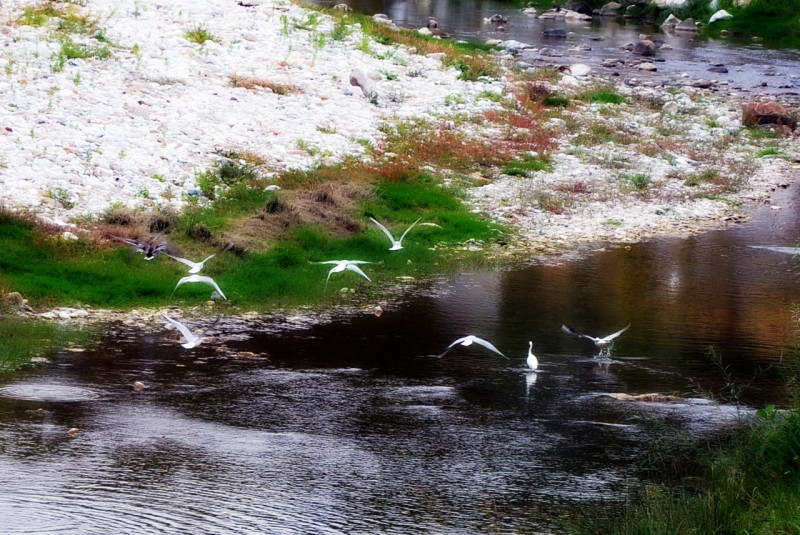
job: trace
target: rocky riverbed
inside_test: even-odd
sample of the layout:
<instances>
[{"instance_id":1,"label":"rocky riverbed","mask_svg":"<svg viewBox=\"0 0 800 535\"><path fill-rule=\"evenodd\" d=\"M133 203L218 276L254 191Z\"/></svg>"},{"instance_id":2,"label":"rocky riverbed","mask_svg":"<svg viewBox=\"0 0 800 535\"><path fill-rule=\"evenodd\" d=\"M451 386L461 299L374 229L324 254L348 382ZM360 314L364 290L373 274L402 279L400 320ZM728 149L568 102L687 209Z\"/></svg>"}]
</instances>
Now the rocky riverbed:
<instances>
[{"instance_id":1,"label":"rocky riverbed","mask_svg":"<svg viewBox=\"0 0 800 535\"><path fill-rule=\"evenodd\" d=\"M2 44L0 89L0 202L6 207L27 209L43 219L80 229L80 222L115 206L150 208L181 205L200 194L196 178L227 150L256 152L274 172L334 162L347 154L363 154L380 139L382 124L399 120L473 115L499 108L519 83L509 70L507 76L475 82L460 81L458 69L443 67L440 54L421 55L409 48L383 45L366 36L357 24L341 29L329 17L281 0L210 0L205 2L142 0L126 6L107 0L63 4L64 12L34 23L31 14L37 2L11 1L0 5ZM551 170L533 172L525 176L500 174L467 190L474 208L519 230L518 250L562 251L578 244L627 243L659 235L684 235L746 219L747 206L770 201L770 192L794 182L799 152L795 133L778 139L753 138L742 126L742 99L677 79L673 84L617 83L614 90L627 99L621 104L584 101L579 96L592 86L615 83L604 70L588 69L578 77L568 71L545 82L547 92L571 99L571 106L547 119L547 126L558 139ZM355 72L366 77L370 92L350 83ZM498 54L510 69L517 58L503 51ZM66 42L86 53L65 52ZM206 32L206 39L192 39L192 32Z\"/></svg>"}]
</instances>

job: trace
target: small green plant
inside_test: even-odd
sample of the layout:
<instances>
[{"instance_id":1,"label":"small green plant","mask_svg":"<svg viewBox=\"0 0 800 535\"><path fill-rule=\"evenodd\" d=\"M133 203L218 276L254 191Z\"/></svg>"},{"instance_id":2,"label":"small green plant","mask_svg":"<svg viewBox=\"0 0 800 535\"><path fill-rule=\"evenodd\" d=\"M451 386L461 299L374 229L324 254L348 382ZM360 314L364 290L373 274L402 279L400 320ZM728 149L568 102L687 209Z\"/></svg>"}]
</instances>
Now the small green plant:
<instances>
[{"instance_id":1,"label":"small green plant","mask_svg":"<svg viewBox=\"0 0 800 535\"><path fill-rule=\"evenodd\" d=\"M294 28L310 31L316 29L320 23L320 19L318 14L314 12L307 13L306 20L300 21L294 21Z\"/></svg>"},{"instance_id":2,"label":"small green plant","mask_svg":"<svg viewBox=\"0 0 800 535\"><path fill-rule=\"evenodd\" d=\"M640 191L646 190L652 183L652 179L650 175L645 173L638 173L634 174L622 174L621 177L625 180L631 183L634 188Z\"/></svg>"},{"instance_id":3,"label":"small green plant","mask_svg":"<svg viewBox=\"0 0 800 535\"><path fill-rule=\"evenodd\" d=\"M784 154L779 150L775 148L767 148L757 152L756 155L757 158L761 158L769 156L784 156Z\"/></svg>"},{"instance_id":4,"label":"small green plant","mask_svg":"<svg viewBox=\"0 0 800 535\"><path fill-rule=\"evenodd\" d=\"M614 91L613 88L601 87L602 88L591 89L586 91L579 95L579 98L591 103L610 104L622 104L630 102L627 98Z\"/></svg>"},{"instance_id":5,"label":"small green plant","mask_svg":"<svg viewBox=\"0 0 800 535\"><path fill-rule=\"evenodd\" d=\"M543 105L551 107L562 107L566 108L569 104L569 99L565 97L555 95L557 96L548 96L543 99L542 102Z\"/></svg>"},{"instance_id":6,"label":"small green plant","mask_svg":"<svg viewBox=\"0 0 800 535\"><path fill-rule=\"evenodd\" d=\"M331 38L335 41L342 41L348 37L352 32L348 23L347 19L341 18L335 22L333 29L331 31Z\"/></svg>"},{"instance_id":7,"label":"small green plant","mask_svg":"<svg viewBox=\"0 0 800 535\"><path fill-rule=\"evenodd\" d=\"M530 172L544 171L548 171L552 170L552 165L546 161L537 156L532 156L508 162L503 168L501 172L508 175L526 177L530 176Z\"/></svg>"},{"instance_id":8,"label":"small green plant","mask_svg":"<svg viewBox=\"0 0 800 535\"><path fill-rule=\"evenodd\" d=\"M720 174L717 169L710 168L688 175L687 175L684 181L685 186L694 187L704 184L717 182L720 178Z\"/></svg>"},{"instance_id":9,"label":"small green plant","mask_svg":"<svg viewBox=\"0 0 800 535\"><path fill-rule=\"evenodd\" d=\"M481 100L488 100L494 102L501 102L503 98L502 94L494 91L486 90L481 92L475 97L476 101Z\"/></svg>"},{"instance_id":10,"label":"small green plant","mask_svg":"<svg viewBox=\"0 0 800 535\"><path fill-rule=\"evenodd\" d=\"M184 36L185 39L191 42L201 45L207 41L212 41L217 42L218 40L204 25L197 25L185 31Z\"/></svg>"}]
</instances>

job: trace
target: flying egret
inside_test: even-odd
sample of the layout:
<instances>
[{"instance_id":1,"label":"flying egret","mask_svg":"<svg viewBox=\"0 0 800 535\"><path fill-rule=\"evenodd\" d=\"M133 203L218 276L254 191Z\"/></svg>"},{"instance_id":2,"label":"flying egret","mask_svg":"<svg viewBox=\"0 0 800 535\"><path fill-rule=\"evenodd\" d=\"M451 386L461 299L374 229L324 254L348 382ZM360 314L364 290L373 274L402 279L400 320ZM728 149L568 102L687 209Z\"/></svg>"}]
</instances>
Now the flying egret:
<instances>
[{"instance_id":1,"label":"flying egret","mask_svg":"<svg viewBox=\"0 0 800 535\"><path fill-rule=\"evenodd\" d=\"M342 272L347 269L360 275L371 282L371 279L357 266L360 264L368 264L373 263L368 261L352 260L333 260L329 261L313 262L317 264L335 264L333 268L331 268L326 279L326 287L332 274Z\"/></svg>"},{"instance_id":2,"label":"flying egret","mask_svg":"<svg viewBox=\"0 0 800 535\"><path fill-rule=\"evenodd\" d=\"M173 259L190 267L188 272L191 274L195 274L199 272L203 269L205 262L214 257L216 253L211 255L207 257L203 260L199 262L194 262L190 260L172 255L168 253L164 253L168 256Z\"/></svg>"},{"instance_id":3,"label":"flying egret","mask_svg":"<svg viewBox=\"0 0 800 535\"><path fill-rule=\"evenodd\" d=\"M396 240L387 228L375 219L371 217L368 218L388 237L392 244L392 247L388 250L393 251L402 249L402 241L406 235L421 219L420 217L406 229L398 240Z\"/></svg>"},{"instance_id":4,"label":"flying egret","mask_svg":"<svg viewBox=\"0 0 800 535\"><path fill-rule=\"evenodd\" d=\"M532 371L536 371L538 367L538 361L537 357L533 354L532 349L532 341L529 341L529 347L528 354L526 362L527 362L528 366Z\"/></svg>"},{"instance_id":5,"label":"flying egret","mask_svg":"<svg viewBox=\"0 0 800 535\"><path fill-rule=\"evenodd\" d=\"M204 340L204 336L193 333L183 324L178 321L171 318L162 312L163 317L177 329L182 335L186 341L180 345L188 350L201 344ZM212 326L216 325L219 321L220 317L218 316ZM205 330L201 331L205 333Z\"/></svg>"},{"instance_id":6,"label":"flying egret","mask_svg":"<svg viewBox=\"0 0 800 535\"><path fill-rule=\"evenodd\" d=\"M614 333L604 337L594 337L577 331L568 325L565 324L561 326L562 331L573 336L582 337L592 341L596 346L602 349L610 345L616 337L617 337L629 328L630 324L624 328Z\"/></svg>"},{"instance_id":7,"label":"flying egret","mask_svg":"<svg viewBox=\"0 0 800 535\"><path fill-rule=\"evenodd\" d=\"M203 269L205 262L214 257L217 253L210 255L201 261L199 262L194 262L185 258L179 257L168 253L164 253L169 257L177 261L186 265L190 268L188 272L191 274L195 274L200 272ZM230 249L233 245L232 241L221 250L224 251Z\"/></svg>"},{"instance_id":8,"label":"flying egret","mask_svg":"<svg viewBox=\"0 0 800 535\"><path fill-rule=\"evenodd\" d=\"M445 355L450 349L459 344L466 347L476 343L506 358L508 358L491 343L478 337L469 334L468 336L457 339L446 348L438 357Z\"/></svg>"},{"instance_id":9,"label":"flying egret","mask_svg":"<svg viewBox=\"0 0 800 535\"><path fill-rule=\"evenodd\" d=\"M207 284L213 287L222 299L227 300L227 298L221 290L218 285L211 277L199 275L194 274L189 276L184 277L179 280L173 293L181 285L185 283L192 282L199 282Z\"/></svg>"},{"instance_id":10,"label":"flying egret","mask_svg":"<svg viewBox=\"0 0 800 535\"><path fill-rule=\"evenodd\" d=\"M110 236L115 239L129 244L135 246L132 254L141 253L145 254L145 260L152 260L158 252L164 251L168 249L168 243L165 241L158 242L160 234L150 239L141 241L139 240L115 236L114 235Z\"/></svg>"}]
</instances>

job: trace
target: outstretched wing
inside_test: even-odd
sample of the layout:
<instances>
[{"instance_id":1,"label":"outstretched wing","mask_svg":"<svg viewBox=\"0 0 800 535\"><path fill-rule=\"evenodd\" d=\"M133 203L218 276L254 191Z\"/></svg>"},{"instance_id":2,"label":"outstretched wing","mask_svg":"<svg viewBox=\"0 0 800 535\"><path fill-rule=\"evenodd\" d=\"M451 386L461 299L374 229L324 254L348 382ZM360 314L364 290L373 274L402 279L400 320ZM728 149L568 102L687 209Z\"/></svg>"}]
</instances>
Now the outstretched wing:
<instances>
[{"instance_id":1,"label":"outstretched wing","mask_svg":"<svg viewBox=\"0 0 800 535\"><path fill-rule=\"evenodd\" d=\"M415 222L410 225L403 233L398 241L402 242L406 235L421 219L422 218L418 218Z\"/></svg>"},{"instance_id":2,"label":"outstretched wing","mask_svg":"<svg viewBox=\"0 0 800 535\"><path fill-rule=\"evenodd\" d=\"M596 343L597 339L589 335L580 332L576 330L570 326L562 323L561 330L564 332L573 336L585 338Z\"/></svg>"},{"instance_id":3,"label":"outstretched wing","mask_svg":"<svg viewBox=\"0 0 800 535\"><path fill-rule=\"evenodd\" d=\"M198 276L197 279L198 281L203 282L212 286L217 293L225 300L227 300L227 298L222 291L216 282L211 277L205 276Z\"/></svg>"},{"instance_id":4,"label":"outstretched wing","mask_svg":"<svg viewBox=\"0 0 800 535\"><path fill-rule=\"evenodd\" d=\"M609 335L602 339L602 341L607 342L609 342L627 330L630 326L630 324L628 325L622 329L610 335Z\"/></svg>"},{"instance_id":5,"label":"outstretched wing","mask_svg":"<svg viewBox=\"0 0 800 535\"><path fill-rule=\"evenodd\" d=\"M162 313L163 317L170 323L182 334L185 339L189 342L196 338L194 334L183 324L171 318L164 313Z\"/></svg>"},{"instance_id":6,"label":"outstretched wing","mask_svg":"<svg viewBox=\"0 0 800 535\"><path fill-rule=\"evenodd\" d=\"M478 344L504 357L504 358L508 358L494 346L494 345L487 341L477 337L473 337L473 341Z\"/></svg>"},{"instance_id":7,"label":"outstretched wing","mask_svg":"<svg viewBox=\"0 0 800 535\"><path fill-rule=\"evenodd\" d=\"M397 242L396 241L388 229L383 225L375 219L373 217L369 217L370 220L388 237L393 244Z\"/></svg>"},{"instance_id":8,"label":"outstretched wing","mask_svg":"<svg viewBox=\"0 0 800 535\"><path fill-rule=\"evenodd\" d=\"M192 268L194 268L196 264L196 263L184 258L174 256L168 253L164 253L171 258Z\"/></svg>"},{"instance_id":9,"label":"outstretched wing","mask_svg":"<svg viewBox=\"0 0 800 535\"><path fill-rule=\"evenodd\" d=\"M371 280L358 266L353 263L348 263L345 267L345 268L354 272L360 275L366 279L371 282Z\"/></svg>"},{"instance_id":10,"label":"outstretched wing","mask_svg":"<svg viewBox=\"0 0 800 535\"><path fill-rule=\"evenodd\" d=\"M463 337L458 339L457 339L444 349L445 350L438 355L437 354L437 358L442 356L447 353L450 349L459 344L463 342L467 339L467 337Z\"/></svg>"}]
</instances>

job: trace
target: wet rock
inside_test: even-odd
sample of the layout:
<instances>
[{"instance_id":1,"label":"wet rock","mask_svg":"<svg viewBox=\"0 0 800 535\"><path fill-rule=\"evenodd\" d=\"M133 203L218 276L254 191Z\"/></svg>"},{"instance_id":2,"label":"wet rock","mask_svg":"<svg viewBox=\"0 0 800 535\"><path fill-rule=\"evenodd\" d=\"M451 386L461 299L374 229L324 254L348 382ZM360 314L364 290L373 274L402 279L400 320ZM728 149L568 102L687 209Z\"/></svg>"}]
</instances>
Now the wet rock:
<instances>
[{"instance_id":1,"label":"wet rock","mask_svg":"<svg viewBox=\"0 0 800 535\"><path fill-rule=\"evenodd\" d=\"M146 386L143 382L139 381L137 381L133 383L133 389L136 391L140 391L146 388Z\"/></svg>"},{"instance_id":2,"label":"wet rock","mask_svg":"<svg viewBox=\"0 0 800 535\"><path fill-rule=\"evenodd\" d=\"M675 26L675 31L684 32L697 32L698 28L696 23L693 18L689 18L682 21Z\"/></svg>"},{"instance_id":3,"label":"wet rock","mask_svg":"<svg viewBox=\"0 0 800 535\"><path fill-rule=\"evenodd\" d=\"M655 55L657 49L656 45L653 41L649 40L640 40L633 46L632 53L639 56L650 57Z\"/></svg>"},{"instance_id":4,"label":"wet rock","mask_svg":"<svg viewBox=\"0 0 800 535\"><path fill-rule=\"evenodd\" d=\"M631 395L624 393L609 393L608 396L621 401L651 402L660 403L671 403L684 401L684 399L676 396L658 393L650 393L635 395Z\"/></svg>"},{"instance_id":5,"label":"wet rock","mask_svg":"<svg viewBox=\"0 0 800 535\"><path fill-rule=\"evenodd\" d=\"M567 33L565 29L559 28L548 28L543 31L543 36L548 38L565 39L567 38Z\"/></svg>"},{"instance_id":6,"label":"wet rock","mask_svg":"<svg viewBox=\"0 0 800 535\"><path fill-rule=\"evenodd\" d=\"M67 432L67 435L72 438L77 437L80 431L78 428L72 427L74 428L70 428Z\"/></svg>"},{"instance_id":7,"label":"wet rock","mask_svg":"<svg viewBox=\"0 0 800 535\"><path fill-rule=\"evenodd\" d=\"M644 62L636 65L636 69L644 71L653 72L657 71L657 67L652 63L648 62Z\"/></svg>"},{"instance_id":8,"label":"wet rock","mask_svg":"<svg viewBox=\"0 0 800 535\"><path fill-rule=\"evenodd\" d=\"M601 7L598 12L598 15L603 17L610 16L612 17L617 15L620 10L624 7L622 4L615 2L609 2Z\"/></svg>"},{"instance_id":9,"label":"wet rock","mask_svg":"<svg viewBox=\"0 0 800 535\"><path fill-rule=\"evenodd\" d=\"M670 14L664 22L662 23L661 28L668 30L674 30L677 25L682 21L673 14Z\"/></svg>"},{"instance_id":10,"label":"wet rock","mask_svg":"<svg viewBox=\"0 0 800 535\"><path fill-rule=\"evenodd\" d=\"M698 80L697 80L691 84L693 87L705 89L712 88L710 87L714 86L714 82L711 81L706 79L700 79Z\"/></svg>"},{"instance_id":11,"label":"wet rock","mask_svg":"<svg viewBox=\"0 0 800 535\"><path fill-rule=\"evenodd\" d=\"M564 7L567 10L575 12L581 14L591 16L593 10L591 6L586 2L582 0L567 3Z\"/></svg>"}]
</instances>

